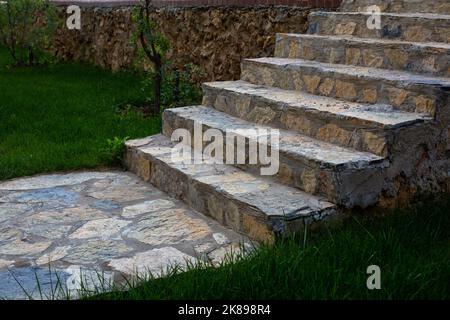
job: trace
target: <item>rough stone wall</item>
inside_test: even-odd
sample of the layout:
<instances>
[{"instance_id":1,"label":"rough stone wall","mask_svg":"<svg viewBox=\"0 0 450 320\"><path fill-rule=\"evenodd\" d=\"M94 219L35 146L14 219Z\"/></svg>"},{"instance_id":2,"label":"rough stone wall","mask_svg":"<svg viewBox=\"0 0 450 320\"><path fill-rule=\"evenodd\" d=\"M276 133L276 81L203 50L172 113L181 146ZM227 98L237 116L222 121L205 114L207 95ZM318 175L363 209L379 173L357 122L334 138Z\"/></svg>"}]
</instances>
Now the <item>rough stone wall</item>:
<instances>
[{"instance_id":1,"label":"rough stone wall","mask_svg":"<svg viewBox=\"0 0 450 320\"><path fill-rule=\"evenodd\" d=\"M178 8L159 8L154 10L152 17L172 45L168 56L175 67L181 67L188 63L192 63L201 67L205 74L197 81L231 80L240 78L240 59L247 57L273 56L276 32L304 33L307 28L308 9L295 7L267 7L200 7ZM82 7L81 30L72 30L62 27L58 30L55 42L57 56L63 59L87 62L115 70L130 67L135 55L135 46L130 43L132 32L131 16L132 7ZM65 15L63 7L60 14Z\"/></svg>"}]
</instances>

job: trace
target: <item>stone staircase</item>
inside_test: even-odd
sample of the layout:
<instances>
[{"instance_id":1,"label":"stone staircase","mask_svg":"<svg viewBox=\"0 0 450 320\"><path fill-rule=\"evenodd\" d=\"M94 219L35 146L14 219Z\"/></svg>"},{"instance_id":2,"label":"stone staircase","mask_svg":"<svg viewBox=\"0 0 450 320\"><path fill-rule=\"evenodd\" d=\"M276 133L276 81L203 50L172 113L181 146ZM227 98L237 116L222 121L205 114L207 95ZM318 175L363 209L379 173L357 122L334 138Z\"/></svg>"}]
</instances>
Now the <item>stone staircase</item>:
<instances>
[{"instance_id":1,"label":"stone staircase","mask_svg":"<svg viewBox=\"0 0 450 320\"><path fill-rule=\"evenodd\" d=\"M450 166L449 126L450 122L450 0L408 1L344 0L340 12L311 12L308 34L278 34L274 58L245 59L242 63L240 80L203 84L204 96L202 105L165 110L163 117L163 132L159 135L127 142L125 161L129 169L160 189L184 201L194 209L217 220L224 225L258 240L265 240L300 229L306 224L333 216L356 207L366 208L370 206L389 207L406 203L419 193L441 192L448 189ZM250 146L256 144L278 155L278 172L271 176L262 176L259 171L268 163L257 162L233 165L212 161L192 164L172 156L174 148L180 141L171 141L172 134L179 128L187 129L191 138L183 140L192 151L189 156L194 160L202 156L197 153L208 144L194 132L200 125L201 132L212 129L219 133L233 133L238 139L244 139L247 146L240 156L248 161L256 151ZM379 3L382 10L380 30L370 30L367 25L366 7ZM279 142L275 144L251 133L268 128L279 129Z\"/></svg>"}]
</instances>

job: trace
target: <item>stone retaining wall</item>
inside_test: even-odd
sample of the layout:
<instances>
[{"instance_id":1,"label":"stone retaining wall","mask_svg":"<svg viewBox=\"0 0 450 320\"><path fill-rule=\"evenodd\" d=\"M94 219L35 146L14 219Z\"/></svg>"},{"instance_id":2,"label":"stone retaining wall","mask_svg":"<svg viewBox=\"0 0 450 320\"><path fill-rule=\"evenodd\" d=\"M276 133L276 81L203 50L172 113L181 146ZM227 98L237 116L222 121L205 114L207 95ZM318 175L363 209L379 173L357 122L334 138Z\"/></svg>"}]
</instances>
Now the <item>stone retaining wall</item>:
<instances>
[{"instance_id":1,"label":"stone retaining wall","mask_svg":"<svg viewBox=\"0 0 450 320\"><path fill-rule=\"evenodd\" d=\"M171 44L169 56L174 67L181 67L188 63L192 63L201 67L205 74L197 81L230 80L239 78L241 59L245 57L255 57L270 56L274 54L275 36L276 32L295 33L304 33L307 28L307 16L311 9L285 6L225 7L171 7L155 8L152 17ZM55 40L57 56L65 60L86 62L114 70L130 67L135 55L135 47L129 42L132 33L131 14L133 6L82 6L81 30L68 30L65 26L59 29ZM66 15L64 6L60 6L61 14Z\"/></svg>"}]
</instances>

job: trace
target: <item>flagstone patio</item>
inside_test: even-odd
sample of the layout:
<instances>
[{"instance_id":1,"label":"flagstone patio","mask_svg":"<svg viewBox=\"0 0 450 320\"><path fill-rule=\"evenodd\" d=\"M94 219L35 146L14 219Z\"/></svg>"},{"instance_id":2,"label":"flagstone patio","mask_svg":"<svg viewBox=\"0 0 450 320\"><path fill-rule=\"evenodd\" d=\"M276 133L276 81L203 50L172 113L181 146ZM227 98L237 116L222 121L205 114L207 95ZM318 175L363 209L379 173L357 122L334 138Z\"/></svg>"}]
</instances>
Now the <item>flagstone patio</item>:
<instances>
[{"instance_id":1,"label":"flagstone patio","mask_svg":"<svg viewBox=\"0 0 450 320\"><path fill-rule=\"evenodd\" d=\"M207 261L216 264L221 262L229 252L241 252L242 248L252 248L251 244L242 236L221 226L213 220L200 214L129 173L118 171L102 172L81 172L46 175L17 179L0 183L0 297L18 299L31 298L54 298L69 293L75 297L82 286L92 289L107 289L110 285L123 283L124 276L153 274L159 276L171 266L185 267L187 262Z\"/></svg>"}]
</instances>

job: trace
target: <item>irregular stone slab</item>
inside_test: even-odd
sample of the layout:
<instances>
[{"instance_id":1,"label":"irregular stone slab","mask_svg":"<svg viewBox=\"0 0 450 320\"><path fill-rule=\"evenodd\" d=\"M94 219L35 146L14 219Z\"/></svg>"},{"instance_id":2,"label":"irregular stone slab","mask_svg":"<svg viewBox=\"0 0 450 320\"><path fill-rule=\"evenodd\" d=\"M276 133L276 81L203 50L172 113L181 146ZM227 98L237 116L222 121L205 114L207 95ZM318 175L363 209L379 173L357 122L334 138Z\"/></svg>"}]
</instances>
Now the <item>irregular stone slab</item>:
<instances>
[{"instance_id":1,"label":"irregular stone slab","mask_svg":"<svg viewBox=\"0 0 450 320\"><path fill-rule=\"evenodd\" d=\"M86 172L82 173L59 174L51 175L44 175L27 178L22 178L8 181L0 184L0 190L16 190L14 191L22 190L43 189L52 188L60 186L69 186L78 184L94 179L103 179L116 176L116 173L106 172Z\"/></svg>"},{"instance_id":2,"label":"irregular stone slab","mask_svg":"<svg viewBox=\"0 0 450 320\"><path fill-rule=\"evenodd\" d=\"M26 222L22 224L19 224L19 228L25 232L34 235L42 237L53 240L59 239L63 237L69 233L73 226L69 225L57 225L44 223L40 224L31 225Z\"/></svg>"},{"instance_id":3,"label":"irregular stone slab","mask_svg":"<svg viewBox=\"0 0 450 320\"><path fill-rule=\"evenodd\" d=\"M117 241L97 239L94 240L90 239L82 242L72 247L72 248L63 260L74 264L87 265L97 265L103 261L108 261L111 259L126 255L130 253L134 250L132 247L128 246L122 241Z\"/></svg>"},{"instance_id":4,"label":"irregular stone slab","mask_svg":"<svg viewBox=\"0 0 450 320\"><path fill-rule=\"evenodd\" d=\"M4 228L0 229L0 243L2 243L8 240L16 239L20 238L21 233L22 234L20 230L15 228L7 227L8 228Z\"/></svg>"},{"instance_id":5,"label":"irregular stone slab","mask_svg":"<svg viewBox=\"0 0 450 320\"><path fill-rule=\"evenodd\" d=\"M213 237L219 245L221 245L229 243L230 241L224 234L220 233L215 233L214 232Z\"/></svg>"},{"instance_id":6,"label":"irregular stone slab","mask_svg":"<svg viewBox=\"0 0 450 320\"><path fill-rule=\"evenodd\" d=\"M65 287L67 292L72 298L76 298L80 296L86 296L90 291L92 295L99 292L106 292L112 289L114 284L113 273L101 270L87 269L80 266L71 266L64 270L69 276L65 280Z\"/></svg>"},{"instance_id":7,"label":"irregular stone slab","mask_svg":"<svg viewBox=\"0 0 450 320\"><path fill-rule=\"evenodd\" d=\"M68 274L61 270L49 270L48 268L32 267L23 267L6 270L0 270L0 298L5 299L20 299L24 300L31 299L48 299L52 300L57 298L62 299L66 298L59 285L65 285Z\"/></svg>"},{"instance_id":8,"label":"irregular stone slab","mask_svg":"<svg viewBox=\"0 0 450 320\"><path fill-rule=\"evenodd\" d=\"M135 180L130 177L126 175L118 176L114 179L107 179L95 182L90 188L88 195L91 197L102 200L108 200L120 203L121 202L133 201L137 200L146 199L151 189L140 181L139 180ZM152 189L153 193L158 192Z\"/></svg>"},{"instance_id":9,"label":"irregular stone slab","mask_svg":"<svg viewBox=\"0 0 450 320\"><path fill-rule=\"evenodd\" d=\"M106 219L99 219L87 222L85 224L70 235L69 238L76 239L100 238L103 239L115 239L119 240L121 239L119 235L120 230L132 222L115 218L108 218Z\"/></svg>"},{"instance_id":10,"label":"irregular stone slab","mask_svg":"<svg viewBox=\"0 0 450 320\"><path fill-rule=\"evenodd\" d=\"M173 209L160 212L153 212L146 215L145 219L141 220L123 232L127 237L135 239L141 242L153 245L174 244L186 241L192 241L199 240L211 234L213 232L210 228L204 221L197 218L192 218L187 210L183 209Z\"/></svg>"},{"instance_id":11,"label":"irregular stone slab","mask_svg":"<svg viewBox=\"0 0 450 320\"><path fill-rule=\"evenodd\" d=\"M168 209L174 207L175 203L171 201L163 199L158 199L154 200L147 201L133 205L123 208L122 216L127 218L134 217L141 215L145 213L150 213L156 211Z\"/></svg>"},{"instance_id":12,"label":"irregular stone slab","mask_svg":"<svg viewBox=\"0 0 450 320\"><path fill-rule=\"evenodd\" d=\"M84 205L80 205L79 207L69 208L64 210L60 212L40 212L30 216L25 219L25 223L29 225L40 224L68 224L81 221L94 220L99 219L103 219L107 217L104 212L97 209L91 208Z\"/></svg>"},{"instance_id":13,"label":"irregular stone slab","mask_svg":"<svg viewBox=\"0 0 450 320\"><path fill-rule=\"evenodd\" d=\"M7 255L20 256L40 253L47 249L52 243L49 241L35 242L35 243L19 240L21 239L16 239L0 246L0 255Z\"/></svg>"},{"instance_id":14,"label":"irregular stone slab","mask_svg":"<svg viewBox=\"0 0 450 320\"><path fill-rule=\"evenodd\" d=\"M254 250L248 243L238 244L234 243L224 246L220 247L208 253L207 257L212 264L217 266L218 265L224 264L241 259L247 255Z\"/></svg>"},{"instance_id":15,"label":"irregular stone slab","mask_svg":"<svg viewBox=\"0 0 450 320\"><path fill-rule=\"evenodd\" d=\"M0 199L1 202L21 203L35 205L40 205L41 209L60 209L68 207L72 207L78 202L79 198L79 194L69 189L62 187L57 187L53 188L43 189L39 189L28 191L21 191L14 193L8 195L1 198Z\"/></svg>"},{"instance_id":16,"label":"irregular stone slab","mask_svg":"<svg viewBox=\"0 0 450 320\"><path fill-rule=\"evenodd\" d=\"M195 264L196 259L172 247L165 247L161 248L139 253L131 258L112 259L108 265L116 270L126 274L136 275L142 277L150 275L157 277L167 274L170 269L176 267L183 271L188 263Z\"/></svg>"},{"instance_id":17,"label":"irregular stone slab","mask_svg":"<svg viewBox=\"0 0 450 320\"><path fill-rule=\"evenodd\" d=\"M10 267L14 264L14 261L8 260L0 259L0 270L2 269L6 269Z\"/></svg>"},{"instance_id":18,"label":"irregular stone slab","mask_svg":"<svg viewBox=\"0 0 450 320\"><path fill-rule=\"evenodd\" d=\"M22 216L31 211L33 208L31 205L19 203L11 203L5 202L7 203L0 203L0 223L7 220L18 216Z\"/></svg>"},{"instance_id":19,"label":"irregular stone slab","mask_svg":"<svg viewBox=\"0 0 450 320\"><path fill-rule=\"evenodd\" d=\"M50 252L45 254L41 256L36 260L36 264L39 265L51 265L52 262L59 260L63 258L68 254L69 250L72 247L68 246L65 246L61 247L57 247Z\"/></svg>"}]
</instances>

